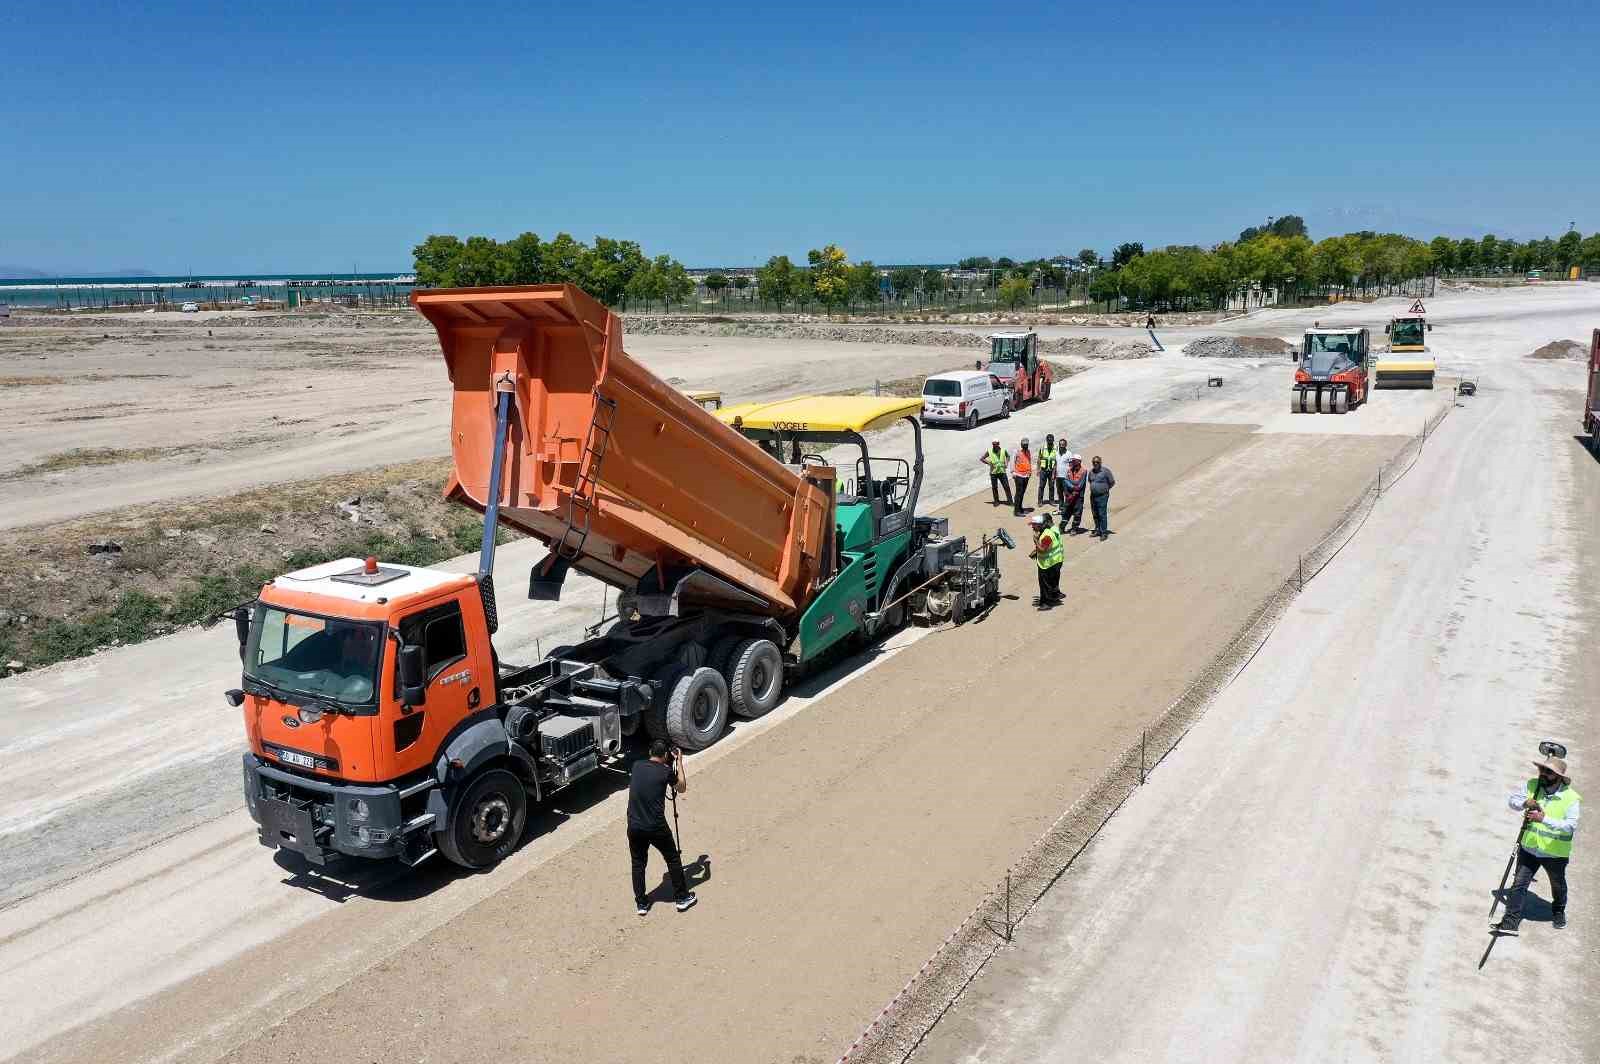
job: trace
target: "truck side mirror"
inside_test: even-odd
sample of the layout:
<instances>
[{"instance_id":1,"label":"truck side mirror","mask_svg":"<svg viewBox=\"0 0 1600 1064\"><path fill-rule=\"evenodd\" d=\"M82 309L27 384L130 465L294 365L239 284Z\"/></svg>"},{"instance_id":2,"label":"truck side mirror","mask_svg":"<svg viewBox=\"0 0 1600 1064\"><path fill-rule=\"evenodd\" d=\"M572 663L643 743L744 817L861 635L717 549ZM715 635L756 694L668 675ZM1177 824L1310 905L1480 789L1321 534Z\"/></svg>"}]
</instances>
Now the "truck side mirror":
<instances>
[{"instance_id":1,"label":"truck side mirror","mask_svg":"<svg viewBox=\"0 0 1600 1064\"><path fill-rule=\"evenodd\" d=\"M405 645L400 648L398 654L398 668L401 688L400 693L401 701L408 706L419 706L425 704L426 694L423 663L423 647L415 645Z\"/></svg>"},{"instance_id":2,"label":"truck side mirror","mask_svg":"<svg viewBox=\"0 0 1600 1064\"><path fill-rule=\"evenodd\" d=\"M244 659L250 631L250 611L243 605L234 610L233 615L241 660Z\"/></svg>"}]
</instances>

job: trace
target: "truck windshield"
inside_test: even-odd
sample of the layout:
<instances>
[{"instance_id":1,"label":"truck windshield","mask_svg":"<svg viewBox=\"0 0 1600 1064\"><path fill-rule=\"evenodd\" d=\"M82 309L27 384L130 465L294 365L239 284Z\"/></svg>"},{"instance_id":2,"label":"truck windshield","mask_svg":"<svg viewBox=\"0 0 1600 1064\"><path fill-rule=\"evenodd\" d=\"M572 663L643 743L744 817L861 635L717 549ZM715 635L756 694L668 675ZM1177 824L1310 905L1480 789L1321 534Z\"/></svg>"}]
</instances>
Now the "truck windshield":
<instances>
[{"instance_id":1,"label":"truck windshield","mask_svg":"<svg viewBox=\"0 0 1600 1064\"><path fill-rule=\"evenodd\" d=\"M1398 320L1393 323L1391 330L1391 345L1419 345L1423 343L1423 322L1419 320Z\"/></svg>"},{"instance_id":2,"label":"truck windshield","mask_svg":"<svg viewBox=\"0 0 1600 1064\"><path fill-rule=\"evenodd\" d=\"M962 392L961 382L956 380L947 380L931 379L925 382L924 395L940 397L953 397L960 396Z\"/></svg>"},{"instance_id":3,"label":"truck windshield","mask_svg":"<svg viewBox=\"0 0 1600 1064\"><path fill-rule=\"evenodd\" d=\"M261 603L257 608L245 654L244 677L260 681L290 694L334 701L354 706L375 705L383 632L382 625L300 613Z\"/></svg>"}]
</instances>

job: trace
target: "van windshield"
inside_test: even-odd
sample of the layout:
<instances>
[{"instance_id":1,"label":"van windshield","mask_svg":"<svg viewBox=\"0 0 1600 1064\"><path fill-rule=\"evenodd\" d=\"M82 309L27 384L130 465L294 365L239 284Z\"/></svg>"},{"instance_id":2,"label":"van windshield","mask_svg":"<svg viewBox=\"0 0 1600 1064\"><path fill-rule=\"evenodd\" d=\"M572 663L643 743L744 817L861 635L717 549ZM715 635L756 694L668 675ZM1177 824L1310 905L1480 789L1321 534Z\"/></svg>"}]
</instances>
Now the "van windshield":
<instances>
[{"instance_id":1,"label":"van windshield","mask_svg":"<svg viewBox=\"0 0 1600 1064\"><path fill-rule=\"evenodd\" d=\"M290 611L262 603L257 608L245 654L244 675L247 680L257 680L291 696L333 701L355 707L376 705L383 632L382 624L346 620Z\"/></svg>"},{"instance_id":2,"label":"van windshield","mask_svg":"<svg viewBox=\"0 0 1600 1064\"><path fill-rule=\"evenodd\" d=\"M939 379L931 379L925 382L923 394L928 396L949 397L958 396L962 394L961 382L957 380Z\"/></svg>"}]
</instances>

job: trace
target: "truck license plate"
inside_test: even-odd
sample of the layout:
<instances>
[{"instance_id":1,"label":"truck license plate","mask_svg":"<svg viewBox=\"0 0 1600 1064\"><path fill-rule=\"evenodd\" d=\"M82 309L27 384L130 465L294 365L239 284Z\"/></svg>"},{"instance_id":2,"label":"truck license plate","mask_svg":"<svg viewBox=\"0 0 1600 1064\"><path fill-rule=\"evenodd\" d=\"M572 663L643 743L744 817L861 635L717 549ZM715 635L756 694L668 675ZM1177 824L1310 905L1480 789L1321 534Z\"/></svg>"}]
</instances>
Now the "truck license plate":
<instances>
[{"instance_id":1,"label":"truck license plate","mask_svg":"<svg viewBox=\"0 0 1600 1064\"><path fill-rule=\"evenodd\" d=\"M317 767L316 758L310 755L287 749L280 749L278 753L281 760L287 763L301 767L312 769Z\"/></svg>"}]
</instances>

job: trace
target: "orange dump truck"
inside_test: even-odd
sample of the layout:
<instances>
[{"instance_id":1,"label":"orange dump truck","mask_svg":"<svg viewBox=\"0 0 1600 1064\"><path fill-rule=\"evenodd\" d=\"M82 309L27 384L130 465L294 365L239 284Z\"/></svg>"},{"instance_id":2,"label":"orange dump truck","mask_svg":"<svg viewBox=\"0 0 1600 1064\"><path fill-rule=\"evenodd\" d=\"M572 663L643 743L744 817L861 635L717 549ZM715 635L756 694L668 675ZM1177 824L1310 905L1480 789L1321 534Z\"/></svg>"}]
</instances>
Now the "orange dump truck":
<instances>
[{"instance_id":1,"label":"orange dump truck","mask_svg":"<svg viewBox=\"0 0 1600 1064\"><path fill-rule=\"evenodd\" d=\"M575 287L556 285L416 292L412 301L436 328L454 392L451 433L454 472L445 493L485 516L479 572L469 576L367 559L341 559L277 577L235 613L244 683L227 697L243 711L251 749L243 758L246 800L264 843L322 864L340 855L419 862L437 853L468 868L491 866L515 849L531 806L624 755L630 737L641 730L693 752L718 740L732 715L758 717L778 704L789 676L914 619L958 621L998 600L998 536L971 549L940 520L915 515L922 470L918 398L809 397L709 411L658 379L623 351L620 319ZM502 521L550 548L529 574L529 597L555 599L573 569L618 588L618 614L534 665L509 665L490 642L498 626L493 574L495 535ZM865 435L903 420L914 434L911 458L873 456Z\"/></svg>"}]
</instances>

